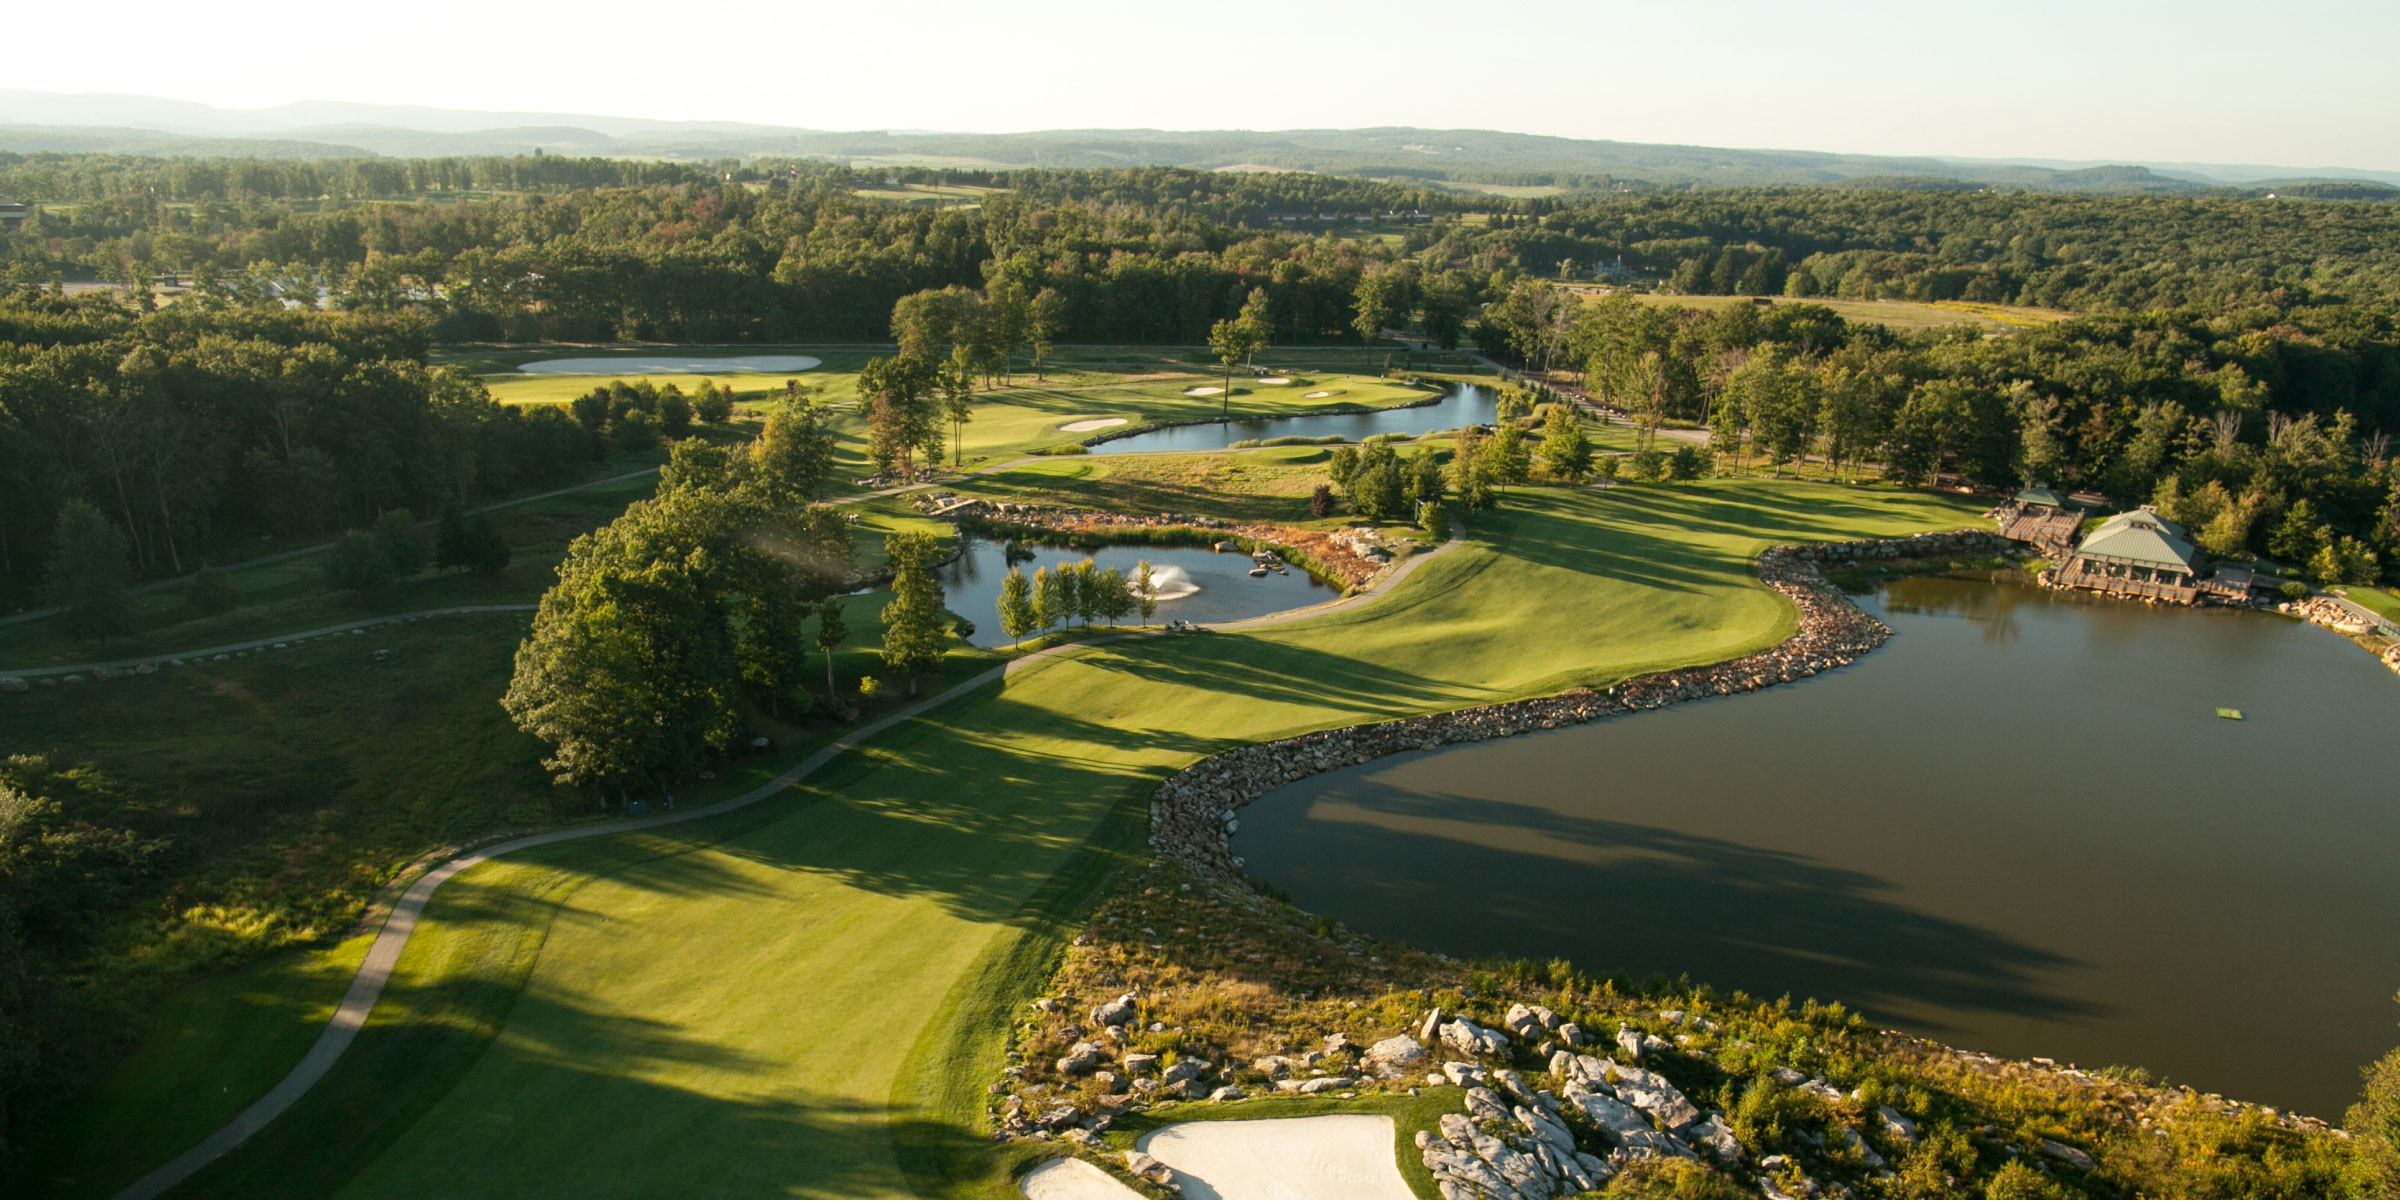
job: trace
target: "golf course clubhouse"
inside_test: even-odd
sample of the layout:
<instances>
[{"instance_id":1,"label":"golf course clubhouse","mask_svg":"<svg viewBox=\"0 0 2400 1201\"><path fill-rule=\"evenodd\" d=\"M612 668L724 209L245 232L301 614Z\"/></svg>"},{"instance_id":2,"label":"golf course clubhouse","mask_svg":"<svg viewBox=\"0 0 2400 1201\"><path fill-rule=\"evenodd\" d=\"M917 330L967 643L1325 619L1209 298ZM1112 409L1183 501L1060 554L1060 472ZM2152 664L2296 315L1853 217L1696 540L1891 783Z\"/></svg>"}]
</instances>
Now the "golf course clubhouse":
<instances>
[{"instance_id":1,"label":"golf course clubhouse","mask_svg":"<svg viewBox=\"0 0 2400 1201\"><path fill-rule=\"evenodd\" d=\"M2206 590L2204 583L2205 558L2183 528L2146 505L2111 517L2091 532L2048 573L2051 586L2094 591L2117 596L2187 604L2195 604Z\"/></svg>"}]
</instances>

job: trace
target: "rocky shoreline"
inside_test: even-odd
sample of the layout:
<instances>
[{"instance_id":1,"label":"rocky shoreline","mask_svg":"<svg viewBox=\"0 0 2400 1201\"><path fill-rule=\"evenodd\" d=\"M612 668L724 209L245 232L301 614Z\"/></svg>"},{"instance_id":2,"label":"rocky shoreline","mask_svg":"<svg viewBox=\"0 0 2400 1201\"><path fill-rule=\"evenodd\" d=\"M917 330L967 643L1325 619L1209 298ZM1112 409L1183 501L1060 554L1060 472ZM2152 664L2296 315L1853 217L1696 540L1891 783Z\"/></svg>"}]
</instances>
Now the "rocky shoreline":
<instances>
[{"instance_id":1,"label":"rocky shoreline","mask_svg":"<svg viewBox=\"0 0 2400 1201\"><path fill-rule=\"evenodd\" d=\"M991 535L1032 541L1089 539L1128 544L1169 544L1158 540L1165 535L1202 547L1232 541L1246 550L1269 549L1345 591L1359 589L1401 557L1415 540L1395 539L1385 532L1368 526L1323 530L1177 514L1139 516L1050 505L990 501L968 497L932 510L930 514Z\"/></svg>"},{"instance_id":2,"label":"rocky shoreline","mask_svg":"<svg viewBox=\"0 0 2400 1201\"><path fill-rule=\"evenodd\" d=\"M1851 663L1889 638L1891 630L1861 610L1822 575L1822 566L1996 553L2009 545L1995 533L1969 530L1892 539L1777 546L1762 554L1755 565L1761 582L1792 601L1798 611L1798 629L1789 639L1765 651L1719 664L1640 677L1601 691L1574 689L1560 695L1326 731L1244 747L1204 759L1162 781L1151 800L1151 844L1160 857L1204 879L1239 877L1244 865L1228 848L1241 808L1269 791L1312 775L1408 751L1506 737L1627 714L1706 697L1739 694L1801 679Z\"/></svg>"}]
</instances>

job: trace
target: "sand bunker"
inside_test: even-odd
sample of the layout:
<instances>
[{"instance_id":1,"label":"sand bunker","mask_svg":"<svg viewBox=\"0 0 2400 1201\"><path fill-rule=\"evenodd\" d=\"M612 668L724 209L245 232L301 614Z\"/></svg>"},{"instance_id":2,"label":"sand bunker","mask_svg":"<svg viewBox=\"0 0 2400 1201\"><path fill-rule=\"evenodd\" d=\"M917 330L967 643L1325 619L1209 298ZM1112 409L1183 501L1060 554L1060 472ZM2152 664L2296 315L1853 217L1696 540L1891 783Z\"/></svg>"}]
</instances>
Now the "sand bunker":
<instances>
[{"instance_id":1,"label":"sand bunker","mask_svg":"<svg viewBox=\"0 0 2400 1201\"><path fill-rule=\"evenodd\" d=\"M820 366L821 359L803 355L750 355L721 357L679 357L675 356L631 357L610 356L543 360L523 364L517 369L522 373L545 374L612 374L622 376L655 374L769 373L804 372Z\"/></svg>"},{"instance_id":2,"label":"sand bunker","mask_svg":"<svg viewBox=\"0 0 2400 1201\"><path fill-rule=\"evenodd\" d=\"M1142 1195L1095 1166L1082 1160L1069 1157L1047 1161L1026 1174L1020 1183L1024 1195L1031 1201L1119 1201L1123 1199L1141 1200Z\"/></svg>"},{"instance_id":3,"label":"sand bunker","mask_svg":"<svg viewBox=\"0 0 2400 1201\"><path fill-rule=\"evenodd\" d=\"M1216 395L1223 393L1224 389L1218 386L1198 386L1185 389L1183 394L1193 396Z\"/></svg>"},{"instance_id":4,"label":"sand bunker","mask_svg":"<svg viewBox=\"0 0 2400 1201\"><path fill-rule=\"evenodd\" d=\"M1116 418L1100 418L1079 420L1061 425L1059 429L1065 432L1087 432L1127 424L1128 418L1118 417Z\"/></svg>"},{"instance_id":5,"label":"sand bunker","mask_svg":"<svg viewBox=\"0 0 2400 1201\"><path fill-rule=\"evenodd\" d=\"M1304 398L1310 399L1325 398L1333 394L1329 389L1309 392L1304 394Z\"/></svg>"},{"instance_id":6,"label":"sand bunker","mask_svg":"<svg viewBox=\"0 0 2400 1201\"><path fill-rule=\"evenodd\" d=\"M1256 382L1267 385L1285 385L1292 382L1289 377L1273 376L1259 378Z\"/></svg>"},{"instance_id":7,"label":"sand bunker","mask_svg":"<svg viewBox=\"0 0 2400 1201\"><path fill-rule=\"evenodd\" d=\"M1302 1118L1189 1122L1165 1127L1141 1137L1135 1146L1171 1168L1185 1198L1309 1198L1406 1199L1414 1196L1395 1163L1395 1124L1385 1115L1336 1114Z\"/></svg>"}]
</instances>

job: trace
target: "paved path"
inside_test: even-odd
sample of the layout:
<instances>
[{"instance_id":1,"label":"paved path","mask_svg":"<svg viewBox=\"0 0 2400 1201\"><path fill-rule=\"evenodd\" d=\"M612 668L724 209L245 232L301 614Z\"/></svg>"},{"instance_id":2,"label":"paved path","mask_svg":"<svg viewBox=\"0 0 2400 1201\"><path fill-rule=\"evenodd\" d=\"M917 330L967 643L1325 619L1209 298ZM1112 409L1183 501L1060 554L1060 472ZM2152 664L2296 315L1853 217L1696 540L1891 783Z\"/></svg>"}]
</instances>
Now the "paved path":
<instances>
[{"instance_id":1,"label":"paved path","mask_svg":"<svg viewBox=\"0 0 2400 1201\"><path fill-rule=\"evenodd\" d=\"M183 1154L143 1176L117 1196L125 1198L154 1198L173 1188L281 1116L329 1072L355 1038L388 981L418 921L436 891L453 876L488 860L531 848L694 821L742 809L785 790L857 745L902 723L1001 680L1092 646L1166 635L1162 630L1143 630L1045 648L979 674L936 695L850 731L760 787L713 805L597 826L573 828L504 841L445 862L411 884L395 903L325 1030L286 1077L232 1121ZM1323 605L1211 627L1228 631L1261 628L1371 603L1427 561L1463 545L1465 528L1454 520L1450 537L1441 547L1405 560L1367 590Z\"/></svg>"},{"instance_id":2,"label":"paved path","mask_svg":"<svg viewBox=\"0 0 2400 1201\"><path fill-rule=\"evenodd\" d=\"M432 616L500 612L530 612L539 608L534 602L446 607L363 619L307 631L271 636L183 652L163 652L112 661L8 670L0 670L0 676L29 677L132 668L144 664L159 664L175 658L190 660L349 632Z\"/></svg>"}]
</instances>

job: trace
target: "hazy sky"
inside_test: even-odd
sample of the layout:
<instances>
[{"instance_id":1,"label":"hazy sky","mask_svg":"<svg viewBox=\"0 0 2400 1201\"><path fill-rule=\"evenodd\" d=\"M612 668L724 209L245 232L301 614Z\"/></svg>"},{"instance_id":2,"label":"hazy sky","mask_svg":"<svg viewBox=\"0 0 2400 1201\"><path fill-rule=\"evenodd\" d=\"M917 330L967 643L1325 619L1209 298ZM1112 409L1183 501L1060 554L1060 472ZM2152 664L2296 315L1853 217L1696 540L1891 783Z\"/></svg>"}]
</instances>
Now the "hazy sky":
<instances>
[{"instance_id":1,"label":"hazy sky","mask_svg":"<svg viewBox=\"0 0 2400 1201\"><path fill-rule=\"evenodd\" d=\"M106 11L55 2L14 7L2 87L153 94L243 108L314 99L764 122L827 129L921 128L998 131L1067 127L1274 128L1387 125L1484 128L1631 141L1968 156L2215 161L2400 170L2400 3L2395 0L2006 0L2001 3L1749 0L1387 0L1373 4L1039 0L863 2L419 0L406 6L294 0L135 1Z\"/></svg>"}]
</instances>

